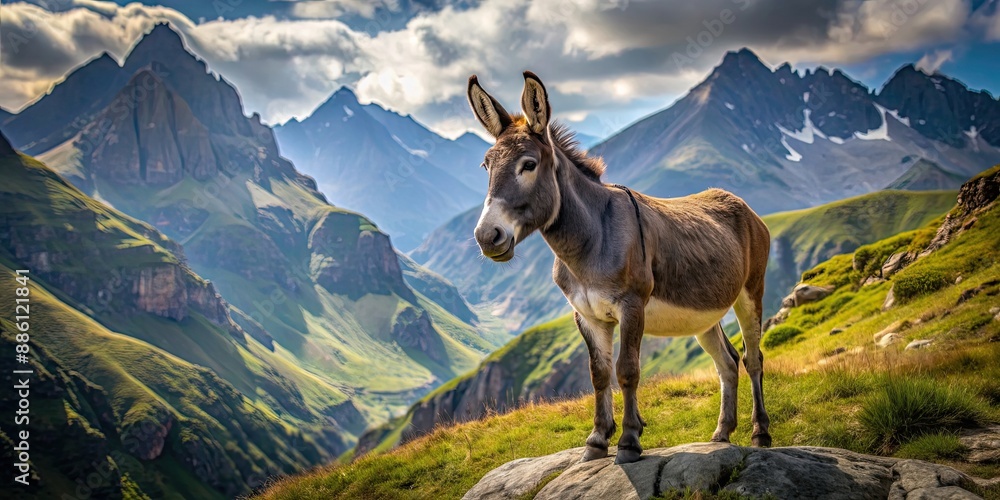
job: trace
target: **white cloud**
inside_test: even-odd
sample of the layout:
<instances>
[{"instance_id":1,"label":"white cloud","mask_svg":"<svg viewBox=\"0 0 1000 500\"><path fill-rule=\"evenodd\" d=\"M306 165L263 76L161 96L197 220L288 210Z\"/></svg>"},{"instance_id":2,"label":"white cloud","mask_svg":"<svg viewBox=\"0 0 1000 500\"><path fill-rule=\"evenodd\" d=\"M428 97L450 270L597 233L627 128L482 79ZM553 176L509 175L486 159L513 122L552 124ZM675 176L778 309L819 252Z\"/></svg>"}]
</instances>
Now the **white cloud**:
<instances>
[{"instance_id":1,"label":"white cloud","mask_svg":"<svg viewBox=\"0 0 1000 500\"><path fill-rule=\"evenodd\" d=\"M552 92L557 116L602 121L604 116L636 116L667 103L702 79L727 51L748 45L770 62L836 65L863 61L882 54L933 46L959 37L971 14L969 0L818 0L812 3L789 0L721 0L687 1L565 0L539 3L526 0L488 0L416 14L403 28L369 35L329 17L346 11L369 16L377 7L398 8L397 0L326 0L294 2L293 13L311 19L247 18L194 23L173 9L132 4L123 7L96 0L75 0L74 8L55 14L25 3L5 4L2 27L5 34L26 32L26 18L37 28L32 40L10 55L5 37L0 105L16 109L71 68L107 49L119 58L137 37L159 20L168 20L184 33L189 45L217 71L238 86L247 107L272 123L306 115L340 85L354 86L361 100L377 102L419 119L451 135L475 125L465 103L466 78L473 73L509 107L516 107L521 89L520 71L530 68L540 74Z\"/></svg>"},{"instance_id":2,"label":"white cloud","mask_svg":"<svg viewBox=\"0 0 1000 500\"><path fill-rule=\"evenodd\" d=\"M65 5L76 8L54 13L32 4L18 3L4 5L0 25L0 72L3 82L0 86L0 105L11 110L19 109L45 91L64 76L70 69L106 51L120 59L140 36L157 22L168 21L183 29L194 27L193 23L181 13L170 8L145 6L136 3L121 7L109 2L99 2L88 0L65 1Z\"/></svg>"},{"instance_id":3,"label":"white cloud","mask_svg":"<svg viewBox=\"0 0 1000 500\"><path fill-rule=\"evenodd\" d=\"M395 10L398 6L397 0L294 0L291 9L291 14L296 17L310 19L333 19L351 13L356 13L369 18L373 16L377 8L383 7Z\"/></svg>"},{"instance_id":4,"label":"white cloud","mask_svg":"<svg viewBox=\"0 0 1000 500\"><path fill-rule=\"evenodd\" d=\"M938 50L933 52L925 54L916 64L916 69L930 75L938 71L943 64L951 60L953 56L953 50Z\"/></svg>"},{"instance_id":5,"label":"white cloud","mask_svg":"<svg viewBox=\"0 0 1000 500\"><path fill-rule=\"evenodd\" d=\"M1000 41L1000 6L995 2L986 2L974 13L972 21L973 25L981 30L985 39L989 41Z\"/></svg>"}]
</instances>

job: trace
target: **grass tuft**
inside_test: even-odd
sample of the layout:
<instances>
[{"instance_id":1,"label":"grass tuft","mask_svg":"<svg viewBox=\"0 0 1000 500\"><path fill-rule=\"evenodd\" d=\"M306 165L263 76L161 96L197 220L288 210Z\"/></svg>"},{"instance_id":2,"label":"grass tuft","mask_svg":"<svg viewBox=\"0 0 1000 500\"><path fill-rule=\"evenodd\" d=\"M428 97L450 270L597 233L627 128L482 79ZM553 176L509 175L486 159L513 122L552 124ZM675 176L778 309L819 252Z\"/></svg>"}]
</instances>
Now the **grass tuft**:
<instances>
[{"instance_id":1,"label":"grass tuft","mask_svg":"<svg viewBox=\"0 0 1000 500\"><path fill-rule=\"evenodd\" d=\"M981 402L964 389L944 385L930 379L914 378L899 378L887 376L882 380L880 389L864 399L858 419L870 439L872 452L888 453L903 443L925 434L957 429L976 424L982 417Z\"/></svg>"},{"instance_id":2,"label":"grass tuft","mask_svg":"<svg viewBox=\"0 0 1000 500\"><path fill-rule=\"evenodd\" d=\"M949 282L948 276L943 270L933 267L928 267L914 267L906 269L900 273L893 279L894 283L894 293L896 298L903 302L925 295L932 293L946 286Z\"/></svg>"},{"instance_id":3,"label":"grass tuft","mask_svg":"<svg viewBox=\"0 0 1000 500\"><path fill-rule=\"evenodd\" d=\"M931 461L936 460L958 460L963 458L968 451L967 447L963 445L955 434L944 432L939 433L924 434L902 445L895 455L899 457Z\"/></svg>"},{"instance_id":4,"label":"grass tuft","mask_svg":"<svg viewBox=\"0 0 1000 500\"><path fill-rule=\"evenodd\" d=\"M789 325L779 325L767 331L763 338L762 346L766 349L772 349L778 346L786 343L796 337L804 333L804 331L797 327Z\"/></svg>"}]
</instances>

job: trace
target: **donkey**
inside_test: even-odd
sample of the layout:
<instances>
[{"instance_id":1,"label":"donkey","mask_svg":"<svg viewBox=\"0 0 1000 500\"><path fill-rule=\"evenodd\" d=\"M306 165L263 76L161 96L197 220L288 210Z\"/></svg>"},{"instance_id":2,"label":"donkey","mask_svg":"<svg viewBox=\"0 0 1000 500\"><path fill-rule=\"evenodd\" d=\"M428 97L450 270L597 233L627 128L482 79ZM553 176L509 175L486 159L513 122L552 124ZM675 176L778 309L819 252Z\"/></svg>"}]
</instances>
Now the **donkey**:
<instances>
[{"instance_id":1,"label":"donkey","mask_svg":"<svg viewBox=\"0 0 1000 500\"><path fill-rule=\"evenodd\" d=\"M474 234L484 256L501 263L513 259L516 245L538 230L555 255L553 278L574 309L574 320L588 347L596 404L593 430L587 439L582 462L607 457L609 441L616 431L611 390L613 330L619 324L621 347L615 370L624 398L623 432L619 440L615 464L632 463L642 458L640 440L645 424L638 409L637 388L640 376L640 346L643 334L671 337L694 336L713 360L721 381L722 396L719 420L711 441L727 442L735 429L740 356L724 334L719 323L731 306L735 309L746 348L743 361L752 382L752 445L770 447L769 421L762 396L763 358L760 348L763 291L770 237L766 225L742 199L718 188L685 197L660 199L601 182L604 161L582 152L566 127L550 121L552 114L546 89L536 74L525 71L521 101L522 115L511 115L481 87L475 74L469 78L468 97L476 118L496 141L481 164L488 171L489 185L483 209Z\"/></svg>"}]
</instances>

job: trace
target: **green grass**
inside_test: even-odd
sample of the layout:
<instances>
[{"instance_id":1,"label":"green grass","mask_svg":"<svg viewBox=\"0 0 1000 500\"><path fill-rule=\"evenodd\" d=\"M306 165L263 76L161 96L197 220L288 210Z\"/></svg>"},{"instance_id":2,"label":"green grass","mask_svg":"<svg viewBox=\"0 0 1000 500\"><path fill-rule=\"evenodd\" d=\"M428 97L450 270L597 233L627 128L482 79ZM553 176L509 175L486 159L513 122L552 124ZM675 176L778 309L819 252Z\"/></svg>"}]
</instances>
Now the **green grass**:
<instances>
[{"instance_id":1,"label":"green grass","mask_svg":"<svg viewBox=\"0 0 1000 500\"><path fill-rule=\"evenodd\" d=\"M319 470L279 482L262 496L269 499L337 498L458 498L491 469L517 458L543 455L582 445L592 426L593 404L591 396L562 402L530 405L508 414L437 430L431 434L388 453L367 455L352 463ZM835 446L865 453L871 452L859 413L872 394L886 390L885 360L875 357L870 359L858 358L849 367L831 368L796 375L797 367L780 361L768 365L767 400L775 446ZM694 374L645 382L640 387L640 407L647 424L642 440L646 449L707 441L714 429L719 405L718 382L713 372L705 371ZM893 366L893 376L929 383L956 384L966 379L1000 377L1000 369L991 361L1000 354L1000 345L987 344L947 353L922 352ZM739 391L740 425L733 437L736 444L748 445L751 430L749 420L750 392L744 375ZM860 378L855 390L831 392L830 385ZM621 412L621 396L615 393L615 407ZM985 407L996 414L1000 407L992 405Z\"/></svg>"},{"instance_id":2,"label":"green grass","mask_svg":"<svg viewBox=\"0 0 1000 500\"><path fill-rule=\"evenodd\" d=\"M967 447L961 443L960 439L955 434L946 432L933 432L935 433L924 434L911 440L897 450L895 454L897 457L930 461L953 460L961 460L968 451Z\"/></svg>"},{"instance_id":3,"label":"green grass","mask_svg":"<svg viewBox=\"0 0 1000 500\"><path fill-rule=\"evenodd\" d=\"M879 388L863 400L858 419L871 442L873 451L888 453L901 444L928 433L955 430L988 422L986 416L990 408L987 404L963 388L945 386L926 379L909 379L889 377L879 384Z\"/></svg>"},{"instance_id":4,"label":"green grass","mask_svg":"<svg viewBox=\"0 0 1000 500\"><path fill-rule=\"evenodd\" d=\"M788 325L779 325L768 330L763 336L762 345L765 349L772 349L778 346L786 343L804 333L803 329Z\"/></svg>"}]
</instances>

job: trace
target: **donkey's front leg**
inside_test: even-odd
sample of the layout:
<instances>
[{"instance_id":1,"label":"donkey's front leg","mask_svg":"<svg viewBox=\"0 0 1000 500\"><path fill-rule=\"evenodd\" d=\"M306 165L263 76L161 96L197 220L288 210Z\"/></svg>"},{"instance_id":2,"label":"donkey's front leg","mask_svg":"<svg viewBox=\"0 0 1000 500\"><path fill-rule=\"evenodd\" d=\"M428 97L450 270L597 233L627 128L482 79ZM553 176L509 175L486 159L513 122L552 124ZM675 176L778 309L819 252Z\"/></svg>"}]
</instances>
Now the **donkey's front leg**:
<instances>
[{"instance_id":1,"label":"donkey's front leg","mask_svg":"<svg viewBox=\"0 0 1000 500\"><path fill-rule=\"evenodd\" d=\"M618 381L623 393L624 405L624 413L622 422L623 432L619 440L615 464L631 463L639 460L643 451L640 442L645 424L639 413L637 399L637 388L640 376L640 349L644 326L644 306L639 300L623 302L620 318L621 347L617 363L617 373Z\"/></svg>"},{"instance_id":2,"label":"donkey's front leg","mask_svg":"<svg viewBox=\"0 0 1000 500\"><path fill-rule=\"evenodd\" d=\"M612 368L613 344L613 331L614 325L610 323L602 323L585 319L578 312L573 315L577 325L588 347L590 358L590 367L595 396L595 407L594 428L586 442L587 446L582 461L584 462L607 457L609 440L616 430L613 411L612 391L610 387Z\"/></svg>"}]
</instances>

